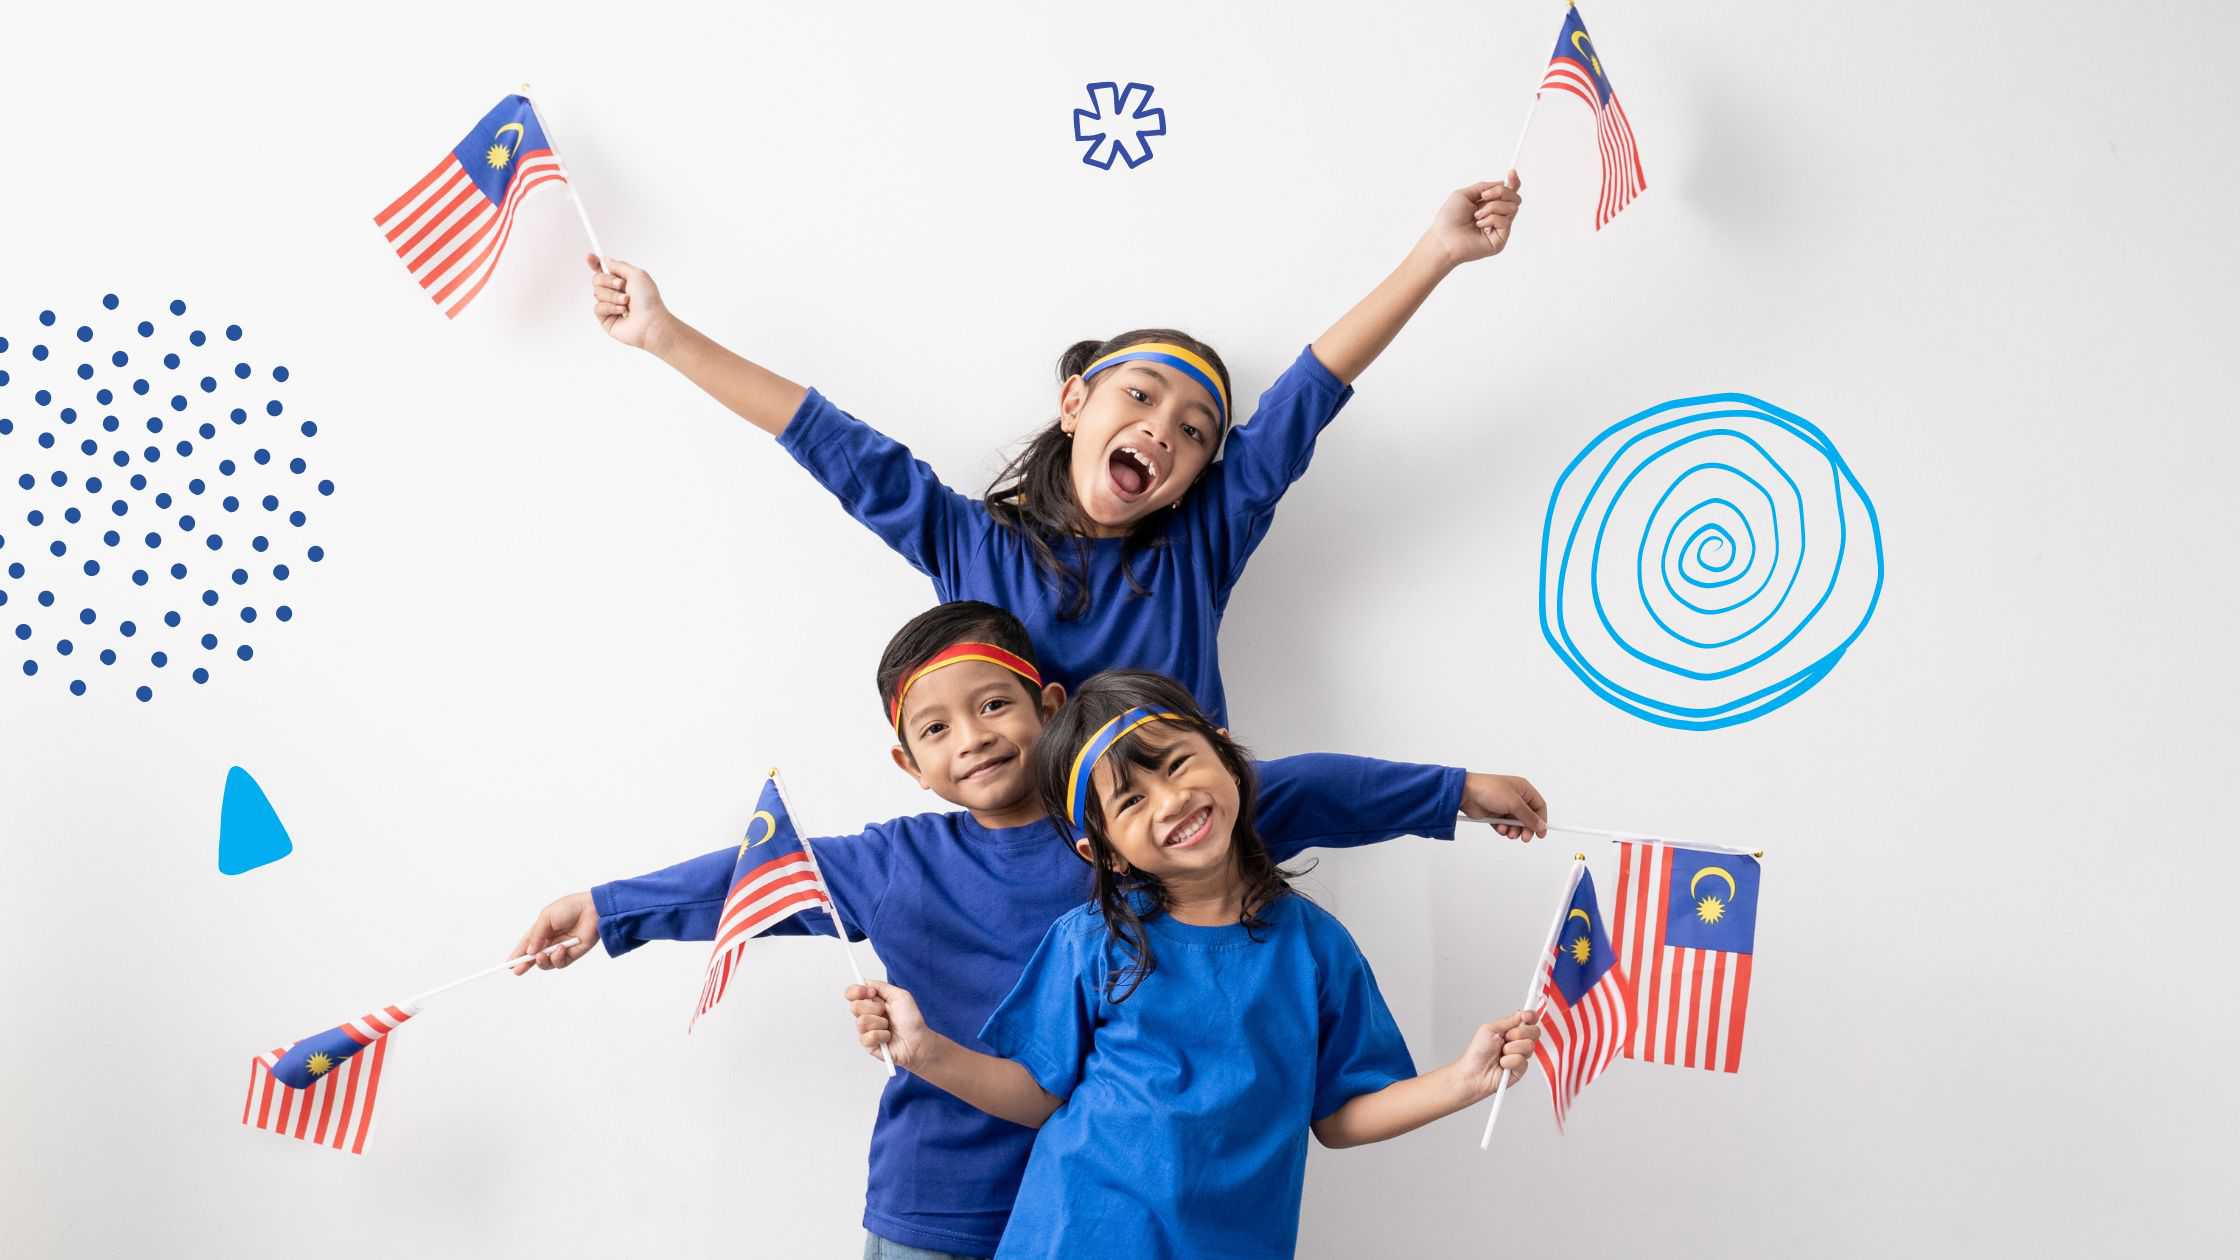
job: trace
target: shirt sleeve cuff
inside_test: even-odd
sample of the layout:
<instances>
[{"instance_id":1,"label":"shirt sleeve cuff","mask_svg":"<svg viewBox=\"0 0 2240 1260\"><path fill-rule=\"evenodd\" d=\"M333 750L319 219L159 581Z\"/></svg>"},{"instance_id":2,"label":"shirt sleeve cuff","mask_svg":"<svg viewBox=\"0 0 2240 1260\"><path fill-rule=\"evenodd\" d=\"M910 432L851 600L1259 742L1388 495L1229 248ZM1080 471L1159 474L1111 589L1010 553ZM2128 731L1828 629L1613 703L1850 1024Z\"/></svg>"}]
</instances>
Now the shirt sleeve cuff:
<instances>
[{"instance_id":1,"label":"shirt sleeve cuff","mask_svg":"<svg viewBox=\"0 0 2240 1260\"><path fill-rule=\"evenodd\" d=\"M611 884L600 884L593 887L590 892L598 918L598 932L601 943L610 957L617 957L637 947L641 942L629 939L623 932L620 914L615 904Z\"/></svg>"},{"instance_id":2,"label":"shirt sleeve cuff","mask_svg":"<svg viewBox=\"0 0 2240 1260\"><path fill-rule=\"evenodd\" d=\"M823 422L832 408L828 400L814 387L809 387L802 401L776 439L782 447L796 454L814 444L824 427Z\"/></svg>"},{"instance_id":3,"label":"shirt sleeve cuff","mask_svg":"<svg viewBox=\"0 0 2240 1260\"><path fill-rule=\"evenodd\" d=\"M1427 821L1426 828L1420 833L1429 838L1452 841L1455 837L1458 819L1461 814L1467 771L1459 767L1443 767L1435 798L1440 805L1436 817Z\"/></svg>"},{"instance_id":4,"label":"shirt sleeve cuff","mask_svg":"<svg viewBox=\"0 0 2240 1260\"><path fill-rule=\"evenodd\" d=\"M1294 366L1311 380L1329 392L1350 397L1353 387L1338 379L1322 362L1310 343L1304 347Z\"/></svg>"}]
</instances>

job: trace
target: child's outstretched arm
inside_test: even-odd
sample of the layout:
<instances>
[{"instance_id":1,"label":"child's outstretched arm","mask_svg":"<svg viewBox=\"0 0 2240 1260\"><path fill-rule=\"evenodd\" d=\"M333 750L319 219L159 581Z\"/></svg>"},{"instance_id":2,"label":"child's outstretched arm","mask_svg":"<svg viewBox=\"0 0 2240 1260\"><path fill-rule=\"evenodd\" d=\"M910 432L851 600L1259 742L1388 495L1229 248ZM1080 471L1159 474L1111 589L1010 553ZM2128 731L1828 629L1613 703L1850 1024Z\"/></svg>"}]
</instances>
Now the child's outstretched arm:
<instances>
[{"instance_id":1,"label":"child's outstretched arm","mask_svg":"<svg viewBox=\"0 0 2240 1260\"><path fill-rule=\"evenodd\" d=\"M1039 1128L1060 1105L1060 1100L1042 1089L1025 1067L1015 1061L974 1051L929 1028L909 991L884 983L849 986L843 993L856 1017L861 1045L876 1058L885 1046L895 1064L988 1114L1030 1128Z\"/></svg>"},{"instance_id":2,"label":"child's outstretched arm","mask_svg":"<svg viewBox=\"0 0 2240 1260\"><path fill-rule=\"evenodd\" d=\"M586 255L594 276L594 314L605 331L619 342L652 352L726 407L773 436L781 434L807 394L806 388L743 358L674 316L666 307L652 278L644 271L618 259L608 259L611 270L602 272L596 255Z\"/></svg>"},{"instance_id":3,"label":"child's outstretched arm","mask_svg":"<svg viewBox=\"0 0 2240 1260\"><path fill-rule=\"evenodd\" d=\"M1455 190L1443 202L1426 232L1396 269L1312 345L1317 359L1342 382L1350 384L1382 353L1438 284L1461 264L1496 255L1506 246L1521 199L1521 184L1513 169L1505 181L1486 181Z\"/></svg>"},{"instance_id":4,"label":"child's outstretched arm","mask_svg":"<svg viewBox=\"0 0 2240 1260\"><path fill-rule=\"evenodd\" d=\"M1316 1137L1325 1147L1342 1148L1390 1139L1491 1097L1503 1071L1508 1073L1513 1087L1528 1067L1540 1033L1538 1011L1520 1011L1479 1028L1465 1052L1451 1064L1352 1099L1310 1125Z\"/></svg>"}]
</instances>

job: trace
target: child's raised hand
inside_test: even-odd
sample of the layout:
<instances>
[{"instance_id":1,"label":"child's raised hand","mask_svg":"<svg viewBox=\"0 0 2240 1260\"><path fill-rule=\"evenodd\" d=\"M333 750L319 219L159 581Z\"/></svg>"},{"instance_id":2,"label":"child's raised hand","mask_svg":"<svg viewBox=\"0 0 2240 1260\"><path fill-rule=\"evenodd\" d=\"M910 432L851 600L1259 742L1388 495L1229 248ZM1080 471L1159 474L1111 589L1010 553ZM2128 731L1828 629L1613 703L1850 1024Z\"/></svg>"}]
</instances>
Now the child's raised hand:
<instances>
[{"instance_id":1,"label":"child's raised hand","mask_svg":"<svg viewBox=\"0 0 2240 1260\"><path fill-rule=\"evenodd\" d=\"M644 271L618 259L608 258L609 270L601 271L597 255L586 254L587 263L594 272L593 292L595 317L607 334L626 345L647 349L652 336L671 318L651 277Z\"/></svg>"},{"instance_id":2,"label":"child's raised hand","mask_svg":"<svg viewBox=\"0 0 2240 1260\"><path fill-rule=\"evenodd\" d=\"M1427 235L1454 265L1495 256L1505 248L1521 203L1521 182L1513 169L1505 181L1484 181L1453 191L1440 206Z\"/></svg>"},{"instance_id":3,"label":"child's raised hand","mask_svg":"<svg viewBox=\"0 0 2240 1260\"><path fill-rule=\"evenodd\" d=\"M542 909L507 958L537 953L538 958L515 965L512 974L521 975L531 969L550 970L566 967L589 951L598 938L597 928L599 917L589 892L581 892L560 898ZM575 937L578 943L563 950L553 948L557 943Z\"/></svg>"},{"instance_id":4,"label":"child's raised hand","mask_svg":"<svg viewBox=\"0 0 2240 1260\"><path fill-rule=\"evenodd\" d=\"M856 1019L860 1043L873 1058L880 1057L881 1048L885 1047L897 1067L910 1068L916 1063L929 1038L929 1030L911 994L899 987L881 982L848 986L843 993Z\"/></svg>"},{"instance_id":5,"label":"child's raised hand","mask_svg":"<svg viewBox=\"0 0 2240 1260\"><path fill-rule=\"evenodd\" d=\"M1493 1022L1481 1025L1454 1067L1475 1101L1491 1096L1503 1072L1507 1072L1511 1087L1521 1080L1530 1063L1541 1033L1539 1011L1521 1010Z\"/></svg>"},{"instance_id":6,"label":"child's raised hand","mask_svg":"<svg viewBox=\"0 0 2240 1260\"><path fill-rule=\"evenodd\" d=\"M1529 781L1519 776L1471 773L1466 775L1461 808L1468 817L1481 820L1502 818L1519 820L1517 824L1495 823L1495 830L1504 837L1528 841L1535 836L1546 836L1546 801Z\"/></svg>"}]
</instances>

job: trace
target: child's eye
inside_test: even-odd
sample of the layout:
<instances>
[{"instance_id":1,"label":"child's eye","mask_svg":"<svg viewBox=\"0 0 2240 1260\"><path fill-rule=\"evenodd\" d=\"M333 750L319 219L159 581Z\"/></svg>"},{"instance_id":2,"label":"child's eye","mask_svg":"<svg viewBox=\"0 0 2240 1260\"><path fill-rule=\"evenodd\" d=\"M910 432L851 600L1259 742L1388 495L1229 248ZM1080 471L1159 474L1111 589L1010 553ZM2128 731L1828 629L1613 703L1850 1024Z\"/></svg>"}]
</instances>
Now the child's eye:
<instances>
[{"instance_id":1,"label":"child's eye","mask_svg":"<svg viewBox=\"0 0 2240 1260\"><path fill-rule=\"evenodd\" d=\"M1123 798L1116 812L1123 814L1140 802L1144 798L1139 794L1134 794Z\"/></svg>"},{"instance_id":2,"label":"child's eye","mask_svg":"<svg viewBox=\"0 0 2240 1260\"><path fill-rule=\"evenodd\" d=\"M1169 770L1170 775L1179 773L1190 758L1188 753L1176 757L1174 761L1170 763Z\"/></svg>"},{"instance_id":3,"label":"child's eye","mask_svg":"<svg viewBox=\"0 0 2240 1260\"><path fill-rule=\"evenodd\" d=\"M992 713L1008 707L1010 703L1007 699L999 698L994 698L985 703L983 713Z\"/></svg>"},{"instance_id":4,"label":"child's eye","mask_svg":"<svg viewBox=\"0 0 2240 1260\"><path fill-rule=\"evenodd\" d=\"M1196 426L1186 423L1182 425L1182 430L1187 437L1196 442L1204 441L1202 432Z\"/></svg>"},{"instance_id":5,"label":"child's eye","mask_svg":"<svg viewBox=\"0 0 2240 1260\"><path fill-rule=\"evenodd\" d=\"M1149 402L1148 395L1141 390L1131 386L1126 391L1131 397L1140 402Z\"/></svg>"},{"instance_id":6,"label":"child's eye","mask_svg":"<svg viewBox=\"0 0 2240 1260\"><path fill-rule=\"evenodd\" d=\"M945 724L937 723L930 724L921 731L921 739L932 738L945 730Z\"/></svg>"}]
</instances>

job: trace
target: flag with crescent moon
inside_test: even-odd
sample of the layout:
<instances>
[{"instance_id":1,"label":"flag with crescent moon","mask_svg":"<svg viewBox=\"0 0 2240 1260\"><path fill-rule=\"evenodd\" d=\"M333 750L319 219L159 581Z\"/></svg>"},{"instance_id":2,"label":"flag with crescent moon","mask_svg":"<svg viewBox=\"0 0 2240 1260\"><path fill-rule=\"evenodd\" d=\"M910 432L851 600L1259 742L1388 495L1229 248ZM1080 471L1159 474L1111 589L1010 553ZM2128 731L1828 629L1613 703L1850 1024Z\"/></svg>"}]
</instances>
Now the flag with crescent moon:
<instances>
[{"instance_id":1,"label":"flag with crescent moon","mask_svg":"<svg viewBox=\"0 0 2240 1260\"><path fill-rule=\"evenodd\" d=\"M1630 122L1611 85L1600 54L1575 7L1569 8L1539 90L1556 90L1575 96L1593 111L1601 174L1601 185L1595 213L1596 230L1605 225L1647 187Z\"/></svg>"},{"instance_id":2,"label":"flag with crescent moon","mask_svg":"<svg viewBox=\"0 0 2240 1260\"><path fill-rule=\"evenodd\" d=\"M1553 947L1554 955L1543 983L1542 1033L1534 1054L1548 1084L1559 1132L1579 1094L1615 1059L1626 1038L1629 1008L1626 977L1612 948L1590 873L1582 867Z\"/></svg>"},{"instance_id":3,"label":"flag with crescent moon","mask_svg":"<svg viewBox=\"0 0 2240 1260\"><path fill-rule=\"evenodd\" d=\"M245 1125L335 1149L362 1154L382 1076L389 1034L418 1011L410 1002L383 1007L253 1059L242 1116Z\"/></svg>"},{"instance_id":4,"label":"flag with crescent moon","mask_svg":"<svg viewBox=\"0 0 2240 1260\"><path fill-rule=\"evenodd\" d=\"M565 173L527 97L509 95L490 111L418 181L375 216L375 222L413 277L448 318L456 318L486 285L505 249L518 205L528 192L545 184L565 182Z\"/></svg>"},{"instance_id":5,"label":"flag with crescent moon","mask_svg":"<svg viewBox=\"0 0 2240 1260\"><path fill-rule=\"evenodd\" d=\"M1752 854L1627 840L1620 843L1621 863L1617 916L1619 961L1631 975L1635 1018L1623 1053L1647 1062L1731 1073L1738 1072L1749 1006L1761 864Z\"/></svg>"},{"instance_id":6,"label":"flag with crescent moon","mask_svg":"<svg viewBox=\"0 0 2240 1260\"><path fill-rule=\"evenodd\" d=\"M794 826L773 770L766 780L735 860L733 880L720 913L713 946L691 1025L721 1001L750 941L793 915L834 915L832 902L806 844ZM822 934L841 936L835 925Z\"/></svg>"}]
</instances>

